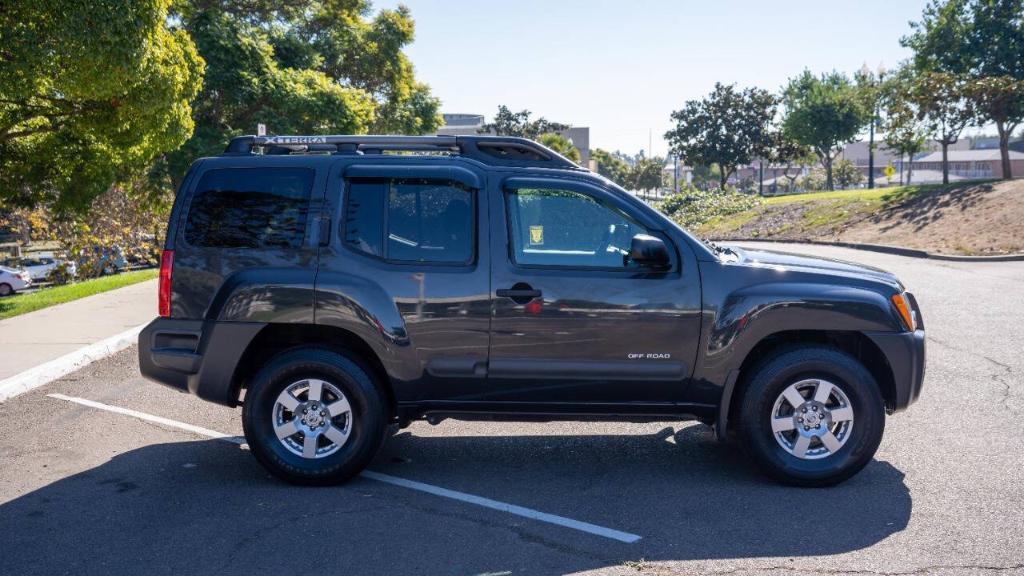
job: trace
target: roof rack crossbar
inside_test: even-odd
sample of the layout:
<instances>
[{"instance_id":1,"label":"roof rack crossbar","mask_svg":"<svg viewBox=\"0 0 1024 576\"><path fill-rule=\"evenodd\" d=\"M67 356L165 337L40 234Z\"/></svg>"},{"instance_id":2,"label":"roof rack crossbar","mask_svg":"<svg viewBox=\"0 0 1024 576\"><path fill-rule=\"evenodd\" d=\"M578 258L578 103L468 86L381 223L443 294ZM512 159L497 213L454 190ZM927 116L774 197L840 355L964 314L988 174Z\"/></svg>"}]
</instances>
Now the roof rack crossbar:
<instances>
[{"instance_id":1,"label":"roof rack crossbar","mask_svg":"<svg viewBox=\"0 0 1024 576\"><path fill-rule=\"evenodd\" d=\"M488 164L507 165L537 165L581 169L578 165L539 143L524 138L497 136L444 136L364 135L297 135L253 136L234 137L225 150L224 155L248 155L259 149L273 153L286 153L290 150L297 152L329 150L333 146L338 153L395 151L450 152Z\"/></svg>"}]
</instances>

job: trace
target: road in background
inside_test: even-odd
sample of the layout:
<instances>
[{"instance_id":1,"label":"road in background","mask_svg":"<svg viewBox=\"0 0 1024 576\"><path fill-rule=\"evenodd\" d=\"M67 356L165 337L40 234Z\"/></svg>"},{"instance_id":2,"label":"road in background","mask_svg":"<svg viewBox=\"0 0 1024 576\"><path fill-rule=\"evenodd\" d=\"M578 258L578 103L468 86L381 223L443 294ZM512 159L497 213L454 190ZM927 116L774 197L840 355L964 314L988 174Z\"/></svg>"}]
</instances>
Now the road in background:
<instances>
[{"instance_id":1,"label":"road in background","mask_svg":"<svg viewBox=\"0 0 1024 576\"><path fill-rule=\"evenodd\" d=\"M921 260L835 248L773 245L772 249L836 256L893 270L919 298L928 332L927 376L920 402L889 419L877 458L852 480L831 489L795 489L772 484L755 471L734 443L717 443L708 427L697 424L548 423L416 423L392 437L371 467L374 471L634 534L642 539L631 544L365 478L331 489L296 488L272 479L236 444L46 396L61 393L238 436L240 411L216 406L141 380L133 348L0 405L0 574L239 574L319 571L332 574L689 574L706 572L749 573L1024 573L1024 353L1024 263L974 264Z\"/></svg>"}]
</instances>

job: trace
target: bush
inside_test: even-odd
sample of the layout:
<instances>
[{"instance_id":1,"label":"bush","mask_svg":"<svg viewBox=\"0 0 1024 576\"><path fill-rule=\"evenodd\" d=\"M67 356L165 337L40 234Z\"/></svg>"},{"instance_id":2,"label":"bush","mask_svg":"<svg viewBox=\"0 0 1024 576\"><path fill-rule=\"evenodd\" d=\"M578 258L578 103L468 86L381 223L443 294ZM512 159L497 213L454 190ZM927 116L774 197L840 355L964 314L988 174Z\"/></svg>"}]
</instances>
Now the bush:
<instances>
[{"instance_id":1,"label":"bush","mask_svg":"<svg viewBox=\"0 0 1024 576\"><path fill-rule=\"evenodd\" d=\"M679 194L671 196L659 204L658 208L681 226L688 229L694 229L715 219L728 216L749 210L760 205L762 200L757 196L740 193L733 190L728 190L713 189L704 191L693 188L683 189Z\"/></svg>"}]
</instances>

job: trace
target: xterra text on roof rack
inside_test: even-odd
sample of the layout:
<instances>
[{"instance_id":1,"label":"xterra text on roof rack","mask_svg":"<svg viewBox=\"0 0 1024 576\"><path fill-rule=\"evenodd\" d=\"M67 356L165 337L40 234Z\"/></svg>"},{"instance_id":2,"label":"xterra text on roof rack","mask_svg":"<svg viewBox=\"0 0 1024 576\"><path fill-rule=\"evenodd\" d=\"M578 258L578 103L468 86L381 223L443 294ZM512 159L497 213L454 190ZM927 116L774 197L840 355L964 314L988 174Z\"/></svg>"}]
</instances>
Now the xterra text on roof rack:
<instances>
[{"instance_id":1,"label":"xterra text on roof rack","mask_svg":"<svg viewBox=\"0 0 1024 576\"><path fill-rule=\"evenodd\" d=\"M734 430L759 466L777 480L800 485L830 485L854 475L872 458L882 437L886 414L905 409L920 393L926 352L919 305L892 274L858 265L779 253L720 247L699 241L651 207L610 182L529 140L502 137L248 136L234 139L222 156L195 161L177 195L165 243L159 283L159 317L139 335L140 366L145 377L222 405L243 405L243 426L253 455L274 474L307 485L339 482L358 473L371 460L392 424L404 426L417 419L591 420L652 421L697 419L713 426L721 439Z\"/></svg>"}]
</instances>

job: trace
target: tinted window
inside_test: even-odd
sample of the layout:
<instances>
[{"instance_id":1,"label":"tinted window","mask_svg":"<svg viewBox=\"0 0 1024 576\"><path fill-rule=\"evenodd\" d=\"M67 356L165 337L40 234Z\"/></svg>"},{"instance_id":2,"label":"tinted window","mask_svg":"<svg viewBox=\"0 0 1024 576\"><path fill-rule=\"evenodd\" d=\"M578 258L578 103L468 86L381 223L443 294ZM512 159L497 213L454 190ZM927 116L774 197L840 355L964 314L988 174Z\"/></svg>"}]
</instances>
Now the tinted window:
<instances>
[{"instance_id":1,"label":"tinted window","mask_svg":"<svg viewBox=\"0 0 1024 576\"><path fill-rule=\"evenodd\" d=\"M623 268L634 266L626 258L634 235L648 232L644 228L615 208L600 203L589 196L572 191L548 189L520 189L506 192L506 198L513 257L516 264L531 265L606 268Z\"/></svg>"},{"instance_id":2,"label":"tinted window","mask_svg":"<svg viewBox=\"0 0 1024 576\"><path fill-rule=\"evenodd\" d=\"M248 168L211 170L205 173L198 184L190 207L185 230L186 241L193 246L236 248L299 248L303 243L309 199L314 177L314 170L302 168Z\"/></svg>"},{"instance_id":3,"label":"tinted window","mask_svg":"<svg viewBox=\"0 0 1024 576\"><path fill-rule=\"evenodd\" d=\"M473 257L473 200L471 191L458 184L444 181L416 179L397 179L393 180L360 180L351 182L346 203L345 230L345 241L354 248L389 260L429 262L468 263Z\"/></svg>"}]
</instances>

